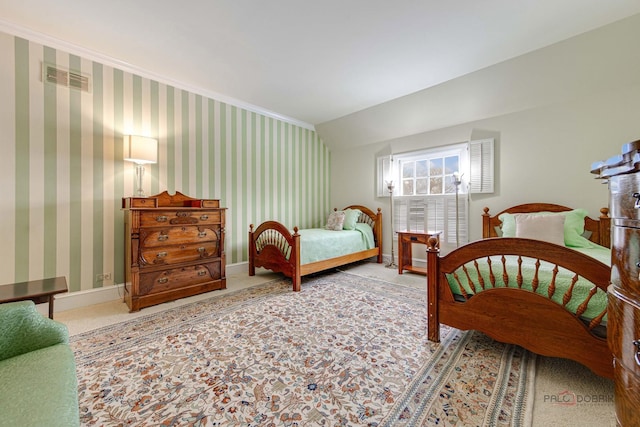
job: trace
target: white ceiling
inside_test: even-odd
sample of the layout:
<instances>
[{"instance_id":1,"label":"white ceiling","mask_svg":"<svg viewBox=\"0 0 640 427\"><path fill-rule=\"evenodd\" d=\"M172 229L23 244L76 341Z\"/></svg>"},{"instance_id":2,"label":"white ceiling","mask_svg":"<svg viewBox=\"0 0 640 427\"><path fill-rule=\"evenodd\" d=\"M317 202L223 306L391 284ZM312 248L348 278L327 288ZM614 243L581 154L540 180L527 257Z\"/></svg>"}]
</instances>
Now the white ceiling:
<instances>
[{"instance_id":1,"label":"white ceiling","mask_svg":"<svg viewBox=\"0 0 640 427\"><path fill-rule=\"evenodd\" d=\"M640 12L640 0L312 0L170 0L0 0L0 20L94 52L175 82L180 82L209 94L216 94L310 125L317 125L438 84L557 42Z\"/></svg>"}]
</instances>

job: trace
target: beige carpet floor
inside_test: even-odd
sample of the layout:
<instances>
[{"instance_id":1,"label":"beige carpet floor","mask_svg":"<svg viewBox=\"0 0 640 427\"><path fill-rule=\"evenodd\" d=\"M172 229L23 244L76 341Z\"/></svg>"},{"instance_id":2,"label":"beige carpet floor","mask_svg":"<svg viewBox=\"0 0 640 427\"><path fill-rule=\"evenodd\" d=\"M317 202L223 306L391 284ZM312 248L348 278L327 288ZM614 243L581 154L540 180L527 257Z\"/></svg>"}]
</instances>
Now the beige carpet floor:
<instances>
[{"instance_id":1,"label":"beige carpet floor","mask_svg":"<svg viewBox=\"0 0 640 427\"><path fill-rule=\"evenodd\" d=\"M613 382L597 376L586 368L574 362L562 359L543 357L538 356L537 361L533 413L531 417L533 426L588 426L598 427L615 426L615 412L613 398ZM126 304L120 301L114 301L77 309L57 312L56 319L66 324L72 335L134 318L210 297L209 293L146 308L136 313L129 313ZM408 273L399 275L396 269L389 269L379 264L363 262L355 264L344 269L352 273L426 290L426 280L424 276ZM227 276L227 290L213 291L218 295L266 282L282 276L260 270L256 276L250 277L245 273Z\"/></svg>"}]
</instances>

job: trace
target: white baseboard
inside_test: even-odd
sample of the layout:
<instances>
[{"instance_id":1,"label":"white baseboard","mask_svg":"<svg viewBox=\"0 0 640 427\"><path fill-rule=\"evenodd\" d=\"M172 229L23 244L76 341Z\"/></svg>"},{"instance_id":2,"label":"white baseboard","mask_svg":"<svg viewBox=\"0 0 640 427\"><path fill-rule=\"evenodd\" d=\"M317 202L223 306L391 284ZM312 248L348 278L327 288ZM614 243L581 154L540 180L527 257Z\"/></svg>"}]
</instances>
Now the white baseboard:
<instances>
[{"instance_id":1,"label":"white baseboard","mask_svg":"<svg viewBox=\"0 0 640 427\"><path fill-rule=\"evenodd\" d=\"M59 294L55 296L54 312L60 312L118 300L122 300L124 293L123 284L117 284L112 286ZM228 280L231 275L243 274L248 274L248 262L226 265L226 275ZM48 315L48 303L37 305L38 311L44 315Z\"/></svg>"},{"instance_id":2,"label":"white baseboard","mask_svg":"<svg viewBox=\"0 0 640 427\"><path fill-rule=\"evenodd\" d=\"M117 284L111 286L61 294L55 296L54 311L56 312L69 310L122 299L124 294L124 284Z\"/></svg>"}]
</instances>

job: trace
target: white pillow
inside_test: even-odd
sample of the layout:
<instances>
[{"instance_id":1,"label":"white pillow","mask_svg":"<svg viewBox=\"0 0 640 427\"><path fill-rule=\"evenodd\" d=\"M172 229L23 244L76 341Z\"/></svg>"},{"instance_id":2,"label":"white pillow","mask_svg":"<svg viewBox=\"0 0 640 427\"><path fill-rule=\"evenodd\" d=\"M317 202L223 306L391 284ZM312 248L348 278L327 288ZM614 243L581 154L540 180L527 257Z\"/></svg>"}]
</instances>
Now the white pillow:
<instances>
[{"instance_id":1,"label":"white pillow","mask_svg":"<svg viewBox=\"0 0 640 427\"><path fill-rule=\"evenodd\" d=\"M545 241L559 245L564 246L564 227L565 217L562 215L542 216L536 215L523 214L515 216L516 228L516 237L527 238Z\"/></svg>"}]
</instances>

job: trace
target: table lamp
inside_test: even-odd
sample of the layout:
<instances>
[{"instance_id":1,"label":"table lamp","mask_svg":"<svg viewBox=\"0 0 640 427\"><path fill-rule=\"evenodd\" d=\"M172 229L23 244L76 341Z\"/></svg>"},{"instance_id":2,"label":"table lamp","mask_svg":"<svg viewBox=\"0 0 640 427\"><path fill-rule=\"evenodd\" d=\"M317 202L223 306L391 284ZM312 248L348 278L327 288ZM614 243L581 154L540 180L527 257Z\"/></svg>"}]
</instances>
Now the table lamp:
<instances>
[{"instance_id":1,"label":"table lamp","mask_svg":"<svg viewBox=\"0 0 640 427\"><path fill-rule=\"evenodd\" d=\"M133 162L135 165L137 188L135 195L138 197L146 197L142 185L145 164L155 164L157 160L158 143L156 139L134 135L124 135L124 160Z\"/></svg>"}]
</instances>

